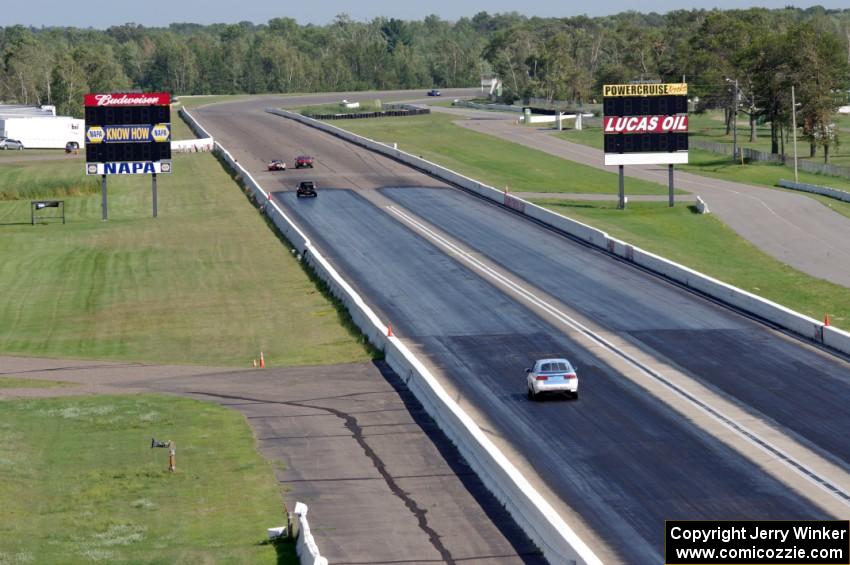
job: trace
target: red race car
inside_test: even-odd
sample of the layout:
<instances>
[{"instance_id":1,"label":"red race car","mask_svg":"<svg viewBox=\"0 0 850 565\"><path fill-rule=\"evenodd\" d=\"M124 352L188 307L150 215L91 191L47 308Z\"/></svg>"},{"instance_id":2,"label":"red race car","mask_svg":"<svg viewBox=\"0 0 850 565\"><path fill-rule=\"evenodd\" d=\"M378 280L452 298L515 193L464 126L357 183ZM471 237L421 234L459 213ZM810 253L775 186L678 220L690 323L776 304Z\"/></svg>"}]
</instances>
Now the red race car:
<instances>
[{"instance_id":1,"label":"red race car","mask_svg":"<svg viewBox=\"0 0 850 565\"><path fill-rule=\"evenodd\" d=\"M296 168L301 168L306 167L313 168L313 164L314 160L312 156L302 155L295 158L295 164Z\"/></svg>"},{"instance_id":2,"label":"red race car","mask_svg":"<svg viewBox=\"0 0 850 565\"><path fill-rule=\"evenodd\" d=\"M284 161L275 159L269 162L268 167L268 171L286 171L286 164Z\"/></svg>"}]
</instances>

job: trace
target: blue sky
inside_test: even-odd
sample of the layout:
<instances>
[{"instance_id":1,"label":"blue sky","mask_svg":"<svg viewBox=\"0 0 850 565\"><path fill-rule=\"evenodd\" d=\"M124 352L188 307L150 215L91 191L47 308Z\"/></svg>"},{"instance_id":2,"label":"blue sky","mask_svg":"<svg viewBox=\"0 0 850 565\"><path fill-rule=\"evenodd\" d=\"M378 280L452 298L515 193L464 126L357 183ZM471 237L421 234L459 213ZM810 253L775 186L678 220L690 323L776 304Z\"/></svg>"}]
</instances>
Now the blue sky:
<instances>
[{"instance_id":1,"label":"blue sky","mask_svg":"<svg viewBox=\"0 0 850 565\"><path fill-rule=\"evenodd\" d=\"M754 6L780 8L792 3L786 0L743 1L739 0L714 0L683 2L672 2L668 0L631 0L581 1L525 0L521 3L514 0L475 0L459 2L455 0L431 0L417 3L395 0L300 0L296 1L248 0L90 0L82 1L66 0L37 2L17 0L0 0L3 4L0 14L0 26L19 24L37 27L63 25L100 28L131 22L149 26L163 26L173 22L188 22L204 24L249 21L262 24L275 17L292 17L301 23L327 24L337 14L346 13L356 20L367 20L380 16L408 19L420 19L433 13L444 19L453 20L482 11L492 13L516 11L530 16L561 17L585 14L591 16L606 15L628 10L664 12L680 8L742 8ZM847 0L825 0L821 2L793 4L802 7L821 5L827 8L849 8Z\"/></svg>"}]
</instances>

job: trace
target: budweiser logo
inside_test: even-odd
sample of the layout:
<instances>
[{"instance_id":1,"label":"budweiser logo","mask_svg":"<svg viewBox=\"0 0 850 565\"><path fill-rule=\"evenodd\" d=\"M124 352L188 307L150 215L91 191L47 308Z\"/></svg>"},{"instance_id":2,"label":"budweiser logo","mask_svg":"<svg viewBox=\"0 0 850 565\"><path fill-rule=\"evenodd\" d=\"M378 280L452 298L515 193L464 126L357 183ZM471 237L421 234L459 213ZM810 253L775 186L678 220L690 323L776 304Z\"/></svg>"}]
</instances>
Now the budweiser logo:
<instances>
[{"instance_id":1,"label":"budweiser logo","mask_svg":"<svg viewBox=\"0 0 850 565\"><path fill-rule=\"evenodd\" d=\"M111 94L96 94L95 97L97 106L141 105L152 105L160 103L160 96L131 95L123 94L119 96L114 96Z\"/></svg>"}]
</instances>

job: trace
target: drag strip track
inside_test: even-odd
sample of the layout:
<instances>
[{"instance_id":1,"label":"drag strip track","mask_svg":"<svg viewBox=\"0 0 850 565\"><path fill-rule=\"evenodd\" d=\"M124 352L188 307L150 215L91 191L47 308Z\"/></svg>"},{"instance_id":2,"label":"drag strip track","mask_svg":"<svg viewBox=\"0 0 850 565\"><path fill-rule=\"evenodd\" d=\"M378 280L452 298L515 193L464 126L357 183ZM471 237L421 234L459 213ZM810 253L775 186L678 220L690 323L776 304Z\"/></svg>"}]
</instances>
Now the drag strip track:
<instances>
[{"instance_id":1,"label":"drag strip track","mask_svg":"<svg viewBox=\"0 0 850 565\"><path fill-rule=\"evenodd\" d=\"M567 504L578 511L625 562L651 562L659 560L662 541L658 525L671 518L716 519L731 516L778 519L783 516L823 516L819 511L758 471L756 467L715 439L678 419L674 412L623 379L603 361L468 270L355 193L347 190L328 190L316 199L297 202L293 193L276 194L323 252L398 330L398 334L412 342L448 376L466 400L485 412L501 437L514 438L533 467ZM581 372L582 399L578 402L555 400L538 404L526 401L521 373L531 357L565 351L572 352Z\"/></svg>"},{"instance_id":2,"label":"drag strip track","mask_svg":"<svg viewBox=\"0 0 850 565\"><path fill-rule=\"evenodd\" d=\"M845 409L850 398L850 368L846 362L792 339L784 339L761 324L735 314L667 284L647 285L645 274L614 261L588 261L591 256L585 247L545 230L509 212L457 192L422 189L413 190L383 189L382 193L523 278L611 330L673 362L695 378L734 397L797 435L850 469L850 442L846 441L850 425L850 412Z\"/></svg>"},{"instance_id":3,"label":"drag strip track","mask_svg":"<svg viewBox=\"0 0 850 565\"><path fill-rule=\"evenodd\" d=\"M627 378L606 357L496 287L429 242L380 205L380 201L395 202L472 247L523 280L531 282L647 353L664 359L750 407L760 402L760 388L773 399L752 408L753 414L765 414L841 464L845 464L841 414L825 414L847 403L847 365L669 284L455 190L395 162L299 124L262 114L262 103L228 104L201 110L201 120L250 170L260 171L271 150L293 155L307 150L320 157L315 171L257 175L281 204L291 212L316 245L399 335L425 358L464 405L483 418L480 423L502 447L522 458L530 479L544 486L583 521L578 530L606 562L660 562L664 519L802 518L826 516L830 514L791 488ZM532 356L567 351L580 367L582 398L577 402L555 400L538 404L525 400L523 371ZM783 403L796 392L791 383L720 375L736 362L765 379L776 366L796 360L813 366L825 376L806 412L822 401L821 421L808 425ZM297 201L291 191L295 178L316 178L321 187L319 198ZM686 336L667 352L662 346L680 331ZM699 344L720 358L698 357Z\"/></svg>"}]
</instances>

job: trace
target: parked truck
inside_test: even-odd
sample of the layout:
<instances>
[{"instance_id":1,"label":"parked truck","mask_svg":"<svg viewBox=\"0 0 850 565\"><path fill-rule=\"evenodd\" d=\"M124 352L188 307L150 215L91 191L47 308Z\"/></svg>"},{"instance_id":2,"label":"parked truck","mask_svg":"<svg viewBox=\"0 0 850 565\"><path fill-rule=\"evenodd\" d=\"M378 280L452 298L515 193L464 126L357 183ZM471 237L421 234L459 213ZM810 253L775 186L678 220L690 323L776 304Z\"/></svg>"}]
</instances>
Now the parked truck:
<instances>
[{"instance_id":1,"label":"parked truck","mask_svg":"<svg viewBox=\"0 0 850 565\"><path fill-rule=\"evenodd\" d=\"M78 147L83 147L85 140L85 120L62 116L48 116L46 117L10 117L0 118L0 138L5 137L20 140L25 148L29 149L40 148L49 148L64 149L69 142L76 142Z\"/></svg>"}]
</instances>

